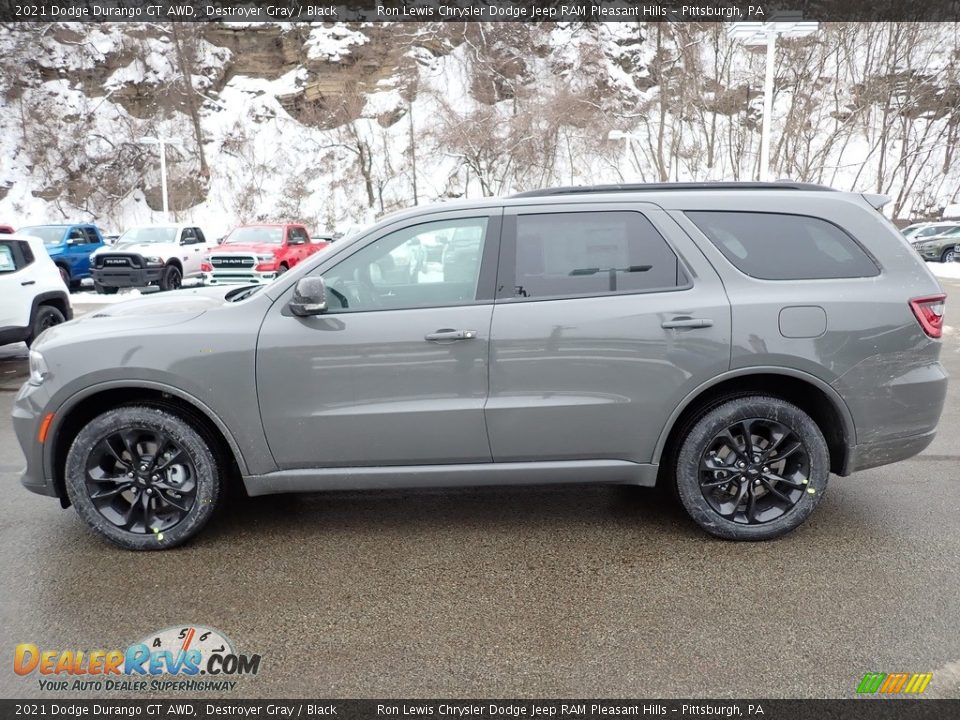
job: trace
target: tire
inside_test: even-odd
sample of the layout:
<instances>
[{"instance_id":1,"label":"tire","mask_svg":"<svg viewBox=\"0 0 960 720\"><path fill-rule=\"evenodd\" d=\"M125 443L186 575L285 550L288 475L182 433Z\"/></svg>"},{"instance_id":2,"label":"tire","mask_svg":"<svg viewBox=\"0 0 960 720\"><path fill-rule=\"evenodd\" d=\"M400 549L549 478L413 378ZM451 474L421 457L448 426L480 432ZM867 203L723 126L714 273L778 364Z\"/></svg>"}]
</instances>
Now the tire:
<instances>
[{"instance_id":1,"label":"tire","mask_svg":"<svg viewBox=\"0 0 960 720\"><path fill-rule=\"evenodd\" d=\"M96 417L83 428L72 443L66 459L65 476L68 497L80 516L94 532L116 545L129 550L162 550L178 546L195 536L207 523L222 500L222 478L215 454L210 445L191 423L165 409L149 406L126 406L113 409ZM99 503L91 496L104 493Z\"/></svg>"},{"instance_id":2,"label":"tire","mask_svg":"<svg viewBox=\"0 0 960 720\"><path fill-rule=\"evenodd\" d=\"M182 274L178 267L174 265L168 265L164 270L159 285L161 291L166 291L178 289L182 286Z\"/></svg>"},{"instance_id":3,"label":"tire","mask_svg":"<svg viewBox=\"0 0 960 720\"><path fill-rule=\"evenodd\" d=\"M68 269L60 265L57 266L61 277L65 285L69 288L71 284L71 278L70 273Z\"/></svg>"},{"instance_id":4,"label":"tire","mask_svg":"<svg viewBox=\"0 0 960 720\"><path fill-rule=\"evenodd\" d=\"M98 294L113 295L117 293L119 289L118 287L112 287L103 285L99 283L95 282L94 285L95 292Z\"/></svg>"},{"instance_id":5,"label":"tire","mask_svg":"<svg viewBox=\"0 0 960 720\"><path fill-rule=\"evenodd\" d=\"M955 246L945 249L942 253L940 259L940 263L950 263L954 261L956 257Z\"/></svg>"},{"instance_id":6,"label":"tire","mask_svg":"<svg viewBox=\"0 0 960 720\"><path fill-rule=\"evenodd\" d=\"M282 264L278 266L276 273L276 277L278 278L288 270L288 267L284 264Z\"/></svg>"},{"instance_id":7,"label":"tire","mask_svg":"<svg viewBox=\"0 0 960 720\"><path fill-rule=\"evenodd\" d=\"M689 430L681 443L676 462L675 477L677 495L691 518L704 530L718 537L733 540L768 540L782 536L802 524L813 511L825 493L829 475L829 455L826 442L818 426L807 414L794 405L770 396L752 395L730 400L706 412ZM750 446L744 442L749 434Z\"/></svg>"},{"instance_id":8,"label":"tire","mask_svg":"<svg viewBox=\"0 0 960 720\"><path fill-rule=\"evenodd\" d=\"M61 311L55 307L50 305L40 305L33 319L31 326L30 334L26 342L28 346L32 345L35 339L46 329L64 322L65 318Z\"/></svg>"}]
</instances>

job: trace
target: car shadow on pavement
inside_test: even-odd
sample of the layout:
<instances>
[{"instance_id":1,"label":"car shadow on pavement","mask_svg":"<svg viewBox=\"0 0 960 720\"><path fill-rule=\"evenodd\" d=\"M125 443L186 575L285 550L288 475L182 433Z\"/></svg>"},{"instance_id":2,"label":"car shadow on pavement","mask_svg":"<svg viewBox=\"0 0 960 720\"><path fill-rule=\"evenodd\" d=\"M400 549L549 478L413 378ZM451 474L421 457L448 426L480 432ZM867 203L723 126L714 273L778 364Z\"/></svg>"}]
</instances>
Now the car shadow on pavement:
<instances>
[{"instance_id":1,"label":"car shadow on pavement","mask_svg":"<svg viewBox=\"0 0 960 720\"><path fill-rule=\"evenodd\" d=\"M251 532L303 536L327 533L373 533L385 531L431 533L465 527L480 528L493 533L538 529L625 525L642 528L649 533L672 532L693 537L702 535L668 494L657 489L622 485L607 486L574 484L561 486L490 487L447 489L344 491L247 497L238 493L231 495L227 504L203 534L212 541Z\"/></svg>"}]
</instances>

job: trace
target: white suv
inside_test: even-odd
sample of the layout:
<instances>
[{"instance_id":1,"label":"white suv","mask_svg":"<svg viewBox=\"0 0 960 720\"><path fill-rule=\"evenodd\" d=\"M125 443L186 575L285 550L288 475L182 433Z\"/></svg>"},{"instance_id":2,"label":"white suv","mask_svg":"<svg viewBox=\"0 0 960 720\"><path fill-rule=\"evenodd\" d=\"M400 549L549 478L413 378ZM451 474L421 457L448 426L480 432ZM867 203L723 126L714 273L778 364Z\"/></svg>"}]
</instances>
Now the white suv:
<instances>
[{"instance_id":1,"label":"white suv","mask_svg":"<svg viewBox=\"0 0 960 720\"><path fill-rule=\"evenodd\" d=\"M183 278L201 278L201 263L207 252L217 246L208 241L202 230L194 225L181 224L177 225L149 225L133 227L122 234L113 245L102 247L91 255L91 271L96 291L105 294L115 294L119 288L158 285L161 291L180 288Z\"/></svg>"},{"instance_id":2,"label":"white suv","mask_svg":"<svg viewBox=\"0 0 960 720\"><path fill-rule=\"evenodd\" d=\"M42 240L33 236L15 235L0 235L0 299L0 345L22 341L30 345L43 330L72 318L72 311L67 288L58 269L45 250Z\"/></svg>"}]
</instances>

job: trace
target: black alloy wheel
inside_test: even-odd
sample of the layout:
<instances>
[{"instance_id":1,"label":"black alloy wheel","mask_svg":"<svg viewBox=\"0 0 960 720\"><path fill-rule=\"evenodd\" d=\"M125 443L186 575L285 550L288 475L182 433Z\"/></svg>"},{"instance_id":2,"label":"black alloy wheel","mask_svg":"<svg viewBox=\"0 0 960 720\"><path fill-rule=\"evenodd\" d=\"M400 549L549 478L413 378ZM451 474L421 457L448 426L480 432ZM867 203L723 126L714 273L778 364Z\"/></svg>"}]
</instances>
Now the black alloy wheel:
<instances>
[{"instance_id":1,"label":"black alloy wheel","mask_svg":"<svg viewBox=\"0 0 960 720\"><path fill-rule=\"evenodd\" d=\"M160 533L171 529L183 520L196 501L196 468L188 455L176 441L164 432L143 427L120 429L103 437L89 453L85 472L87 493L99 513L108 521L120 529L137 534Z\"/></svg>"},{"instance_id":2,"label":"black alloy wheel","mask_svg":"<svg viewBox=\"0 0 960 720\"><path fill-rule=\"evenodd\" d=\"M801 440L790 428L776 421L759 418L751 418L734 423L716 435L700 459L700 488L704 498L717 514L736 523L752 525L766 523L781 517L792 509L803 496L808 487L810 466L809 456Z\"/></svg>"},{"instance_id":3,"label":"black alloy wheel","mask_svg":"<svg viewBox=\"0 0 960 720\"><path fill-rule=\"evenodd\" d=\"M676 494L692 519L705 531L722 538L736 540L767 540L782 536L802 524L817 506L826 491L830 470L830 456L826 441L817 423L799 407L782 399L764 395L743 394L706 409L682 431L682 439L675 455L674 476Z\"/></svg>"},{"instance_id":4,"label":"black alloy wheel","mask_svg":"<svg viewBox=\"0 0 960 720\"><path fill-rule=\"evenodd\" d=\"M94 418L76 435L67 454L65 476L67 495L80 516L92 530L120 547L132 550L154 550L175 547L196 535L210 519L222 496L220 463L206 432L188 418L167 407L131 405L109 410Z\"/></svg>"}]
</instances>

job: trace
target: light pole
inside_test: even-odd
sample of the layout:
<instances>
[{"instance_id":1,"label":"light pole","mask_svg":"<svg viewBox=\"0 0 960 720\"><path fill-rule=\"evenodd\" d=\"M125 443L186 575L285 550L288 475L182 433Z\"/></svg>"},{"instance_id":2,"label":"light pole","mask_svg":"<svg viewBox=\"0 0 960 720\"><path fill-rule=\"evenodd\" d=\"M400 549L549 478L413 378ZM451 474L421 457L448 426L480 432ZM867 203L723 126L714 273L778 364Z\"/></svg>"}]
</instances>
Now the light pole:
<instances>
[{"instance_id":1,"label":"light pole","mask_svg":"<svg viewBox=\"0 0 960 720\"><path fill-rule=\"evenodd\" d=\"M766 63L761 134L760 167L760 180L768 180L771 176L769 164L770 146L770 132L774 86L775 50L777 36L800 37L811 35L818 30L818 22L797 20L776 20L768 22L733 22L727 28L728 37L739 39L746 46L766 46Z\"/></svg>"},{"instance_id":2,"label":"light pole","mask_svg":"<svg viewBox=\"0 0 960 720\"><path fill-rule=\"evenodd\" d=\"M629 167L631 146L631 141L637 137L631 133L614 129L609 131L607 139L613 141L624 139L624 147L623 162L625 169ZM624 173L624 180L626 180L626 176Z\"/></svg>"},{"instance_id":3,"label":"light pole","mask_svg":"<svg viewBox=\"0 0 960 720\"><path fill-rule=\"evenodd\" d=\"M166 170L165 147L168 144L181 145L181 140L174 138L166 138L150 136L144 136L139 142L143 144L159 146L163 211L165 220L169 222L168 194Z\"/></svg>"}]
</instances>

